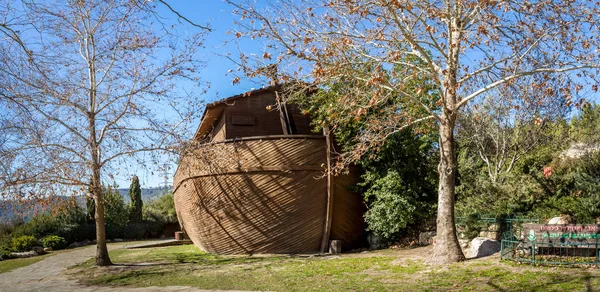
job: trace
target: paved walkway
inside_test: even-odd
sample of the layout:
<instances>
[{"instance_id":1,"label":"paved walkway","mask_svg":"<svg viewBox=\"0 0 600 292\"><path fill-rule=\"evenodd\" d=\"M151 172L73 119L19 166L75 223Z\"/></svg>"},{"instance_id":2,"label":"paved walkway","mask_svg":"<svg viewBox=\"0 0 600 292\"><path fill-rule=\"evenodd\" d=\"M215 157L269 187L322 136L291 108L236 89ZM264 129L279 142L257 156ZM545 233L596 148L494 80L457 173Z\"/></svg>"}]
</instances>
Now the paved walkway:
<instances>
[{"instance_id":1,"label":"paved walkway","mask_svg":"<svg viewBox=\"0 0 600 292\"><path fill-rule=\"evenodd\" d=\"M0 291L14 292L37 291L49 292L78 291L109 291L113 292L118 291L146 292L151 291L178 291L182 292L203 291L195 288L180 286L158 287L135 288L117 287L108 287L86 286L68 278L65 274L67 268L86 261L94 256L95 252L95 245L88 247L79 249L69 252L64 252L54 255L34 264L5 273L0 273ZM119 247L111 247L109 244L109 249L121 248Z\"/></svg>"},{"instance_id":2,"label":"paved walkway","mask_svg":"<svg viewBox=\"0 0 600 292\"><path fill-rule=\"evenodd\" d=\"M159 241L147 242L131 244L123 246L123 248L128 249L146 248L161 247L171 246L182 245L187 245L192 244L194 243L190 240L184 240L168 239L167 239Z\"/></svg>"}]
</instances>

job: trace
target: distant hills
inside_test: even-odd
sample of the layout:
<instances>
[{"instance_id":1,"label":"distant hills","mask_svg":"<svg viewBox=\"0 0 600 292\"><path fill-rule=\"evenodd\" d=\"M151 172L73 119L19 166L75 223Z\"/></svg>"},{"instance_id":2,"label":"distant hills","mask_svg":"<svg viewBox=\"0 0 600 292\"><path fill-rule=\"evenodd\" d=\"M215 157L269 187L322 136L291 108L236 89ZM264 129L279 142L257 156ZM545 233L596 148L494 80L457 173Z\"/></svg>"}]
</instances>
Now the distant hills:
<instances>
[{"instance_id":1,"label":"distant hills","mask_svg":"<svg viewBox=\"0 0 600 292\"><path fill-rule=\"evenodd\" d=\"M161 196L167 193L172 191L172 186L166 186L168 187L146 188L142 188L142 199L145 203L146 202ZM123 197L126 203L130 201L129 194L129 188L121 188L117 190L119 191L119 192Z\"/></svg>"},{"instance_id":2,"label":"distant hills","mask_svg":"<svg viewBox=\"0 0 600 292\"><path fill-rule=\"evenodd\" d=\"M0 200L0 222L7 222L16 215L15 213L28 217L35 212L48 207L36 206L34 202L24 203L26 206L17 205L16 202L7 200L3 201ZM167 187L149 188L142 188L142 201L147 202L159 197L171 191L172 187L168 185ZM128 188L117 189L126 203L129 203L130 199L128 194L129 190ZM78 197L77 200L81 206L85 206L85 199L82 197Z\"/></svg>"}]
</instances>

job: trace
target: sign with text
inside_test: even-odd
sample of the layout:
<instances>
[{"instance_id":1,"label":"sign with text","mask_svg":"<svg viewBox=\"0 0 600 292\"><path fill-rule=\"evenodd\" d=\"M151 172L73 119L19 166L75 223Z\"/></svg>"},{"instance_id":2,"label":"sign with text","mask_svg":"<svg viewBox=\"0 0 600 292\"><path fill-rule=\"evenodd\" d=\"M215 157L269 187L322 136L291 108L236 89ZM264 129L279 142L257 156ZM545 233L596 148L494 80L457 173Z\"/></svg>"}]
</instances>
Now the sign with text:
<instances>
[{"instance_id":1,"label":"sign with text","mask_svg":"<svg viewBox=\"0 0 600 292\"><path fill-rule=\"evenodd\" d=\"M524 224L523 227L524 240L527 241L543 242L561 244L567 244L571 243L576 244L586 243L591 244L595 244L600 238L600 225L588 225L566 224L567 225L559 224Z\"/></svg>"}]
</instances>

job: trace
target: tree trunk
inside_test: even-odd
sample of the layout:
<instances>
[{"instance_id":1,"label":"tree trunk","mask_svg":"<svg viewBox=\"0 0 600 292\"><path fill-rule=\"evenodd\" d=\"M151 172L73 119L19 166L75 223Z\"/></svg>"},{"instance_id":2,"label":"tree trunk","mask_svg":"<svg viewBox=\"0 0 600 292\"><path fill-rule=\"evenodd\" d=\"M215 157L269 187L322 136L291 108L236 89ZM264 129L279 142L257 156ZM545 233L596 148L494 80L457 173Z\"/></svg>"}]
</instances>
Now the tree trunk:
<instances>
[{"instance_id":1,"label":"tree trunk","mask_svg":"<svg viewBox=\"0 0 600 292\"><path fill-rule=\"evenodd\" d=\"M97 246L96 251L96 265L101 266L106 266L113 265L109 257L106 241L105 215L104 206L104 202L101 185L100 178L100 170L95 168L94 173L94 185L95 211L96 237Z\"/></svg>"},{"instance_id":2,"label":"tree trunk","mask_svg":"<svg viewBox=\"0 0 600 292\"><path fill-rule=\"evenodd\" d=\"M89 116L90 144L91 164L93 187L95 205L96 245L97 243L96 254L96 265L101 266L106 266L113 265L109 257L106 241L105 212L104 207L104 201L101 184L101 164L99 147L96 138L96 133L95 116L91 113ZM90 113L95 107L95 91L91 91L90 98Z\"/></svg>"},{"instance_id":3,"label":"tree trunk","mask_svg":"<svg viewBox=\"0 0 600 292\"><path fill-rule=\"evenodd\" d=\"M439 176L437 227L437 233L433 251L433 255L432 262L438 264L445 264L462 261L465 258L459 244L456 232L454 211L455 195L455 181L457 161L455 154L454 137L454 120L444 115L444 121L440 122L440 139L439 143L440 149L440 160L438 168Z\"/></svg>"}]
</instances>

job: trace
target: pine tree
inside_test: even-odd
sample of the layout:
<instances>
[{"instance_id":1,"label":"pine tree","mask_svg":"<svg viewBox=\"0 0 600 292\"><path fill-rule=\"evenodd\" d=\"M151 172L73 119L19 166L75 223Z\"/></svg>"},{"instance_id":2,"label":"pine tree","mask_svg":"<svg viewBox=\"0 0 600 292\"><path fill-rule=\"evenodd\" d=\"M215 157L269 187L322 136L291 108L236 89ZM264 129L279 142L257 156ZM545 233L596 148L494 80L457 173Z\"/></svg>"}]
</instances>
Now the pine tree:
<instances>
[{"instance_id":1,"label":"pine tree","mask_svg":"<svg viewBox=\"0 0 600 292\"><path fill-rule=\"evenodd\" d=\"M142 210L143 204L141 194L141 189L138 177L134 176L130 185L129 194L131 202L130 209L130 221L138 223L142 221Z\"/></svg>"}]
</instances>

